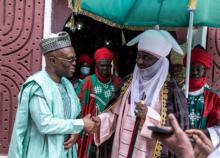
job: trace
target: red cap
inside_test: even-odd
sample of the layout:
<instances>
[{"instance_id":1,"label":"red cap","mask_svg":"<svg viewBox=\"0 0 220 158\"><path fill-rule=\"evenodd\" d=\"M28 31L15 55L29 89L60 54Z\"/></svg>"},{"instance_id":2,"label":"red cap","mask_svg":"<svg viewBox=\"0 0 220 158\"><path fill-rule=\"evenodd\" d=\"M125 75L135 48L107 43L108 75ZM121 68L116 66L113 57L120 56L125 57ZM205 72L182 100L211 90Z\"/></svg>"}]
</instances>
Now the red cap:
<instances>
[{"instance_id":1,"label":"red cap","mask_svg":"<svg viewBox=\"0 0 220 158\"><path fill-rule=\"evenodd\" d=\"M81 54L83 55L80 55L78 63L81 65L84 61L85 62L91 67L93 65L93 61L91 57L90 56L86 54Z\"/></svg>"},{"instance_id":2,"label":"red cap","mask_svg":"<svg viewBox=\"0 0 220 158\"><path fill-rule=\"evenodd\" d=\"M97 49L94 55L94 59L97 64L99 61L105 59L103 60L107 60L112 61L113 57L112 52L108 49L104 47L103 48Z\"/></svg>"},{"instance_id":3,"label":"red cap","mask_svg":"<svg viewBox=\"0 0 220 158\"><path fill-rule=\"evenodd\" d=\"M191 55L191 63L196 63L201 64L207 69L209 69L211 67L212 63L212 59L210 55L209 56L208 52L203 49L198 48L194 48L193 50L192 48ZM186 66L186 63L187 55L185 55L183 61L183 65Z\"/></svg>"}]
</instances>

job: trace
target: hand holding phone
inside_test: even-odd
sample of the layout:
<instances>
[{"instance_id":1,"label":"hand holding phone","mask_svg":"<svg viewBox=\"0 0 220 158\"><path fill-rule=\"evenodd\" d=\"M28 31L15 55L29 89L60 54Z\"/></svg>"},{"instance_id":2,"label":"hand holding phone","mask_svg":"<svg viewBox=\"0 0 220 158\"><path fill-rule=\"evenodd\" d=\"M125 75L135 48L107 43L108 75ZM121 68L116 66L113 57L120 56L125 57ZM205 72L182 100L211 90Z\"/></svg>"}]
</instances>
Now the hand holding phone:
<instances>
[{"instance_id":1,"label":"hand holding phone","mask_svg":"<svg viewBox=\"0 0 220 158\"><path fill-rule=\"evenodd\" d=\"M171 135L173 134L173 130L170 128L163 127L153 126L148 126L148 129L152 130L155 134Z\"/></svg>"}]
</instances>

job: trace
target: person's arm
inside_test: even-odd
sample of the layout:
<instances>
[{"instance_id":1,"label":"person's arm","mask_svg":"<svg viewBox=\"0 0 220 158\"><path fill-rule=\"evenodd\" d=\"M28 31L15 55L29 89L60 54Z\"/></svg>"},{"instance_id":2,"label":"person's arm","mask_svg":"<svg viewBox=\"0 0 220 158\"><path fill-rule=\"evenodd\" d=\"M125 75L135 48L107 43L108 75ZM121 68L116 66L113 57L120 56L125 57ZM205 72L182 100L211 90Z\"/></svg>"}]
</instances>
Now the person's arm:
<instances>
[{"instance_id":1,"label":"person's arm","mask_svg":"<svg viewBox=\"0 0 220 158\"><path fill-rule=\"evenodd\" d=\"M30 103L30 114L33 121L37 127L40 133L45 134L72 134L81 132L81 129L82 131L84 127L84 123L83 119L66 119L58 118L54 117L47 104L44 98L40 96L35 95L31 98Z\"/></svg>"},{"instance_id":2,"label":"person's arm","mask_svg":"<svg viewBox=\"0 0 220 158\"><path fill-rule=\"evenodd\" d=\"M114 132L116 127L117 118L116 114L111 112L112 111L108 111L108 112L103 113L96 117L93 117L93 119L96 123L97 127L97 129L94 134L94 141L97 146L102 144L104 142L109 139Z\"/></svg>"}]
</instances>

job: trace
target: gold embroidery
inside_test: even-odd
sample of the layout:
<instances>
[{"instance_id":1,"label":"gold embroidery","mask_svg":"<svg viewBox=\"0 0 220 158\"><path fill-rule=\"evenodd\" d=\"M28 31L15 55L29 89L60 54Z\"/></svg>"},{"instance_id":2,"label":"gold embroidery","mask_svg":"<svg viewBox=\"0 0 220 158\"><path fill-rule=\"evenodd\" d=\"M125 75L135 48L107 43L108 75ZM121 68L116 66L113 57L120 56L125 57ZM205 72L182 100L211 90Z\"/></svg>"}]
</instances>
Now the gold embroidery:
<instances>
[{"instance_id":1,"label":"gold embroidery","mask_svg":"<svg viewBox=\"0 0 220 158\"><path fill-rule=\"evenodd\" d=\"M165 81L162 92L161 91L162 101L161 118L161 125L164 126L166 125L167 108L166 105L167 104L168 92L167 81L166 83ZM161 142L157 140L153 154L153 158L159 158L161 154L162 148Z\"/></svg>"},{"instance_id":2,"label":"gold embroidery","mask_svg":"<svg viewBox=\"0 0 220 158\"><path fill-rule=\"evenodd\" d=\"M121 89L121 95L124 94L130 85L132 80L132 77L130 77L123 85Z\"/></svg>"}]
</instances>

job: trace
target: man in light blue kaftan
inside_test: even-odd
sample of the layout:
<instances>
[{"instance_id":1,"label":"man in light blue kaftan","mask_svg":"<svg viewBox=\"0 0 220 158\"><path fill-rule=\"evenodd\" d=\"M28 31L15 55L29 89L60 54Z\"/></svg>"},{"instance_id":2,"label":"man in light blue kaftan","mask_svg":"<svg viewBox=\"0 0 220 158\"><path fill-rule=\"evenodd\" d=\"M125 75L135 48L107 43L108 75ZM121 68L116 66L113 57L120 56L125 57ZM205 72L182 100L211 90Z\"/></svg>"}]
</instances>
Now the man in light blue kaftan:
<instances>
[{"instance_id":1,"label":"man in light blue kaftan","mask_svg":"<svg viewBox=\"0 0 220 158\"><path fill-rule=\"evenodd\" d=\"M94 128L94 124L90 116L87 116L82 119L76 119L81 110L80 103L72 85L66 77L71 77L75 71L76 61L76 55L74 49L72 48L69 36L65 31L52 36L47 39L43 39L40 45L41 45L42 51L45 56L46 62L46 70L38 72L27 79L27 80L22 87L18 99L19 103L10 144L8 156L10 158L77 158L77 147L75 144L76 134L80 133L83 129L87 132L91 132Z\"/></svg>"}]
</instances>

